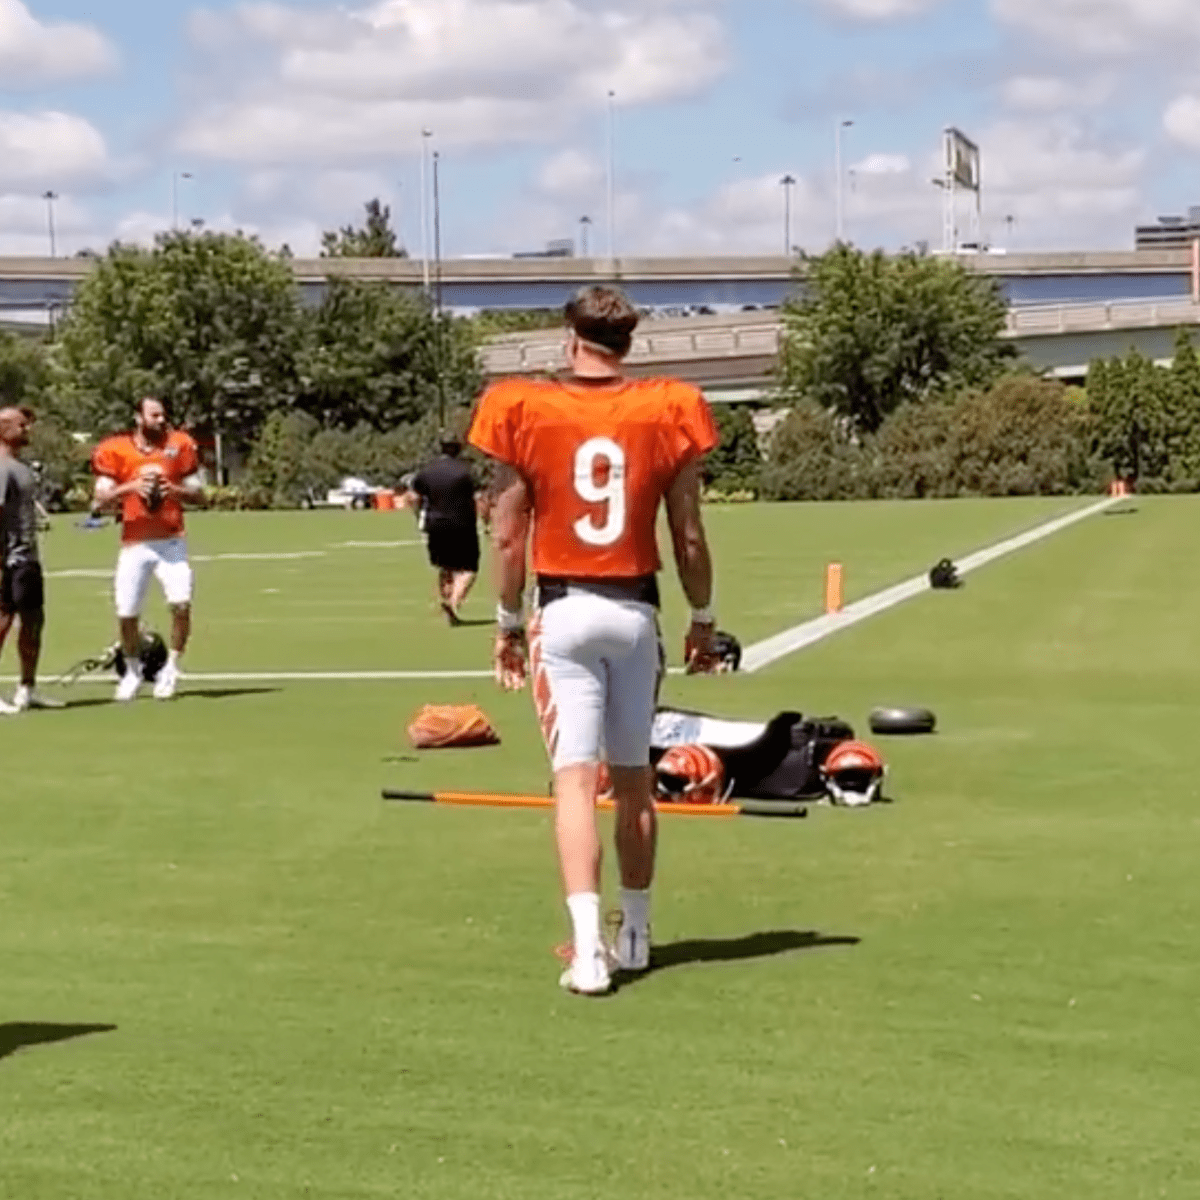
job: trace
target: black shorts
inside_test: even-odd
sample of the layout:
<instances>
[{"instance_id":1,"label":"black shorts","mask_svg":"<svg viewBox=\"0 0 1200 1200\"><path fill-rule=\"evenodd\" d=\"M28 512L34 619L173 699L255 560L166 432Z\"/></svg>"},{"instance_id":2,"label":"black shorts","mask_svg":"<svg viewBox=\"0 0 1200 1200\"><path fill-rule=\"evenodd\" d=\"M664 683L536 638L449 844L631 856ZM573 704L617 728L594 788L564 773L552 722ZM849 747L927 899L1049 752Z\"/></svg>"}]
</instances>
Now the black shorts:
<instances>
[{"instance_id":1,"label":"black shorts","mask_svg":"<svg viewBox=\"0 0 1200 1200\"><path fill-rule=\"evenodd\" d=\"M455 572L478 572L480 549L476 526L463 526L439 522L429 522L426 529L427 545L430 564L439 569Z\"/></svg>"},{"instance_id":2,"label":"black shorts","mask_svg":"<svg viewBox=\"0 0 1200 1200\"><path fill-rule=\"evenodd\" d=\"M24 562L3 569L0 573L0 612L10 615L38 614L44 610L44 585L42 568L39 562Z\"/></svg>"}]
</instances>

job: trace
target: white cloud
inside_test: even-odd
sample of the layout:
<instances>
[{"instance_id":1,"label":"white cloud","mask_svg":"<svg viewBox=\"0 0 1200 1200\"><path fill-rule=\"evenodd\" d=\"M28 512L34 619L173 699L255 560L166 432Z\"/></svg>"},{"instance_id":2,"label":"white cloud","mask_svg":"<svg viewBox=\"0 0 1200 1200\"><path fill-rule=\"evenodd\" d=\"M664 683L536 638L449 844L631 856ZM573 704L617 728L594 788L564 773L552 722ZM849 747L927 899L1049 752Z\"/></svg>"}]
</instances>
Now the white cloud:
<instances>
[{"instance_id":1,"label":"white cloud","mask_svg":"<svg viewBox=\"0 0 1200 1200\"><path fill-rule=\"evenodd\" d=\"M892 175L903 174L911 171L911 162L906 155L878 153L868 155L852 169L858 174L867 175Z\"/></svg>"},{"instance_id":2,"label":"white cloud","mask_svg":"<svg viewBox=\"0 0 1200 1200\"><path fill-rule=\"evenodd\" d=\"M946 2L946 0L814 0L821 6L839 16L860 21L884 21L920 15Z\"/></svg>"},{"instance_id":3,"label":"white cloud","mask_svg":"<svg viewBox=\"0 0 1200 1200\"><path fill-rule=\"evenodd\" d=\"M1056 113L1098 107L1110 99L1116 89L1115 81L1109 76L1070 79L1041 75L1020 75L1005 81L1001 88L1002 101L1008 108L1028 112Z\"/></svg>"},{"instance_id":4,"label":"white cloud","mask_svg":"<svg viewBox=\"0 0 1200 1200\"><path fill-rule=\"evenodd\" d=\"M1193 94L1184 94L1173 100L1166 110L1163 117L1163 125L1170 137L1175 141L1191 149L1200 150L1200 98Z\"/></svg>"},{"instance_id":5,"label":"white cloud","mask_svg":"<svg viewBox=\"0 0 1200 1200\"><path fill-rule=\"evenodd\" d=\"M0 79L5 87L30 86L88 76L106 71L115 65L116 53L104 36L90 26L71 23L43 23L36 20L22 0L0 0Z\"/></svg>"},{"instance_id":6,"label":"white cloud","mask_svg":"<svg viewBox=\"0 0 1200 1200\"><path fill-rule=\"evenodd\" d=\"M1082 52L1118 57L1138 55L1154 47L1175 47L1200 40L1200 25L1195 0L992 0L992 10L998 19L1048 40L1047 49L1056 54Z\"/></svg>"},{"instance_id":7,"label":"white cloud","mask_svg":"<svg viewBox=\"0 0 1200 1200\"><path fill-rule=\"evenodd\" d=\"M75 115L53 111L30 114L0 111L0 187L15 190L54 189L71 183L102 178L109 170L108 153L103 136L90 123Z\"/></svg>"},{"instance_id":8,"label":"white cloud","mask_svg":"<svg viewBox=\"0 0 1200 1200\"><path fill-rule=\"evenodd\" d=\"M628 0L609 0L603 9L585 0L384 0L372 7L353 10L296 11L276 3L246 4L229 14L203 12L193 20L193 41L214 53L211 70L229 70L232 59L255 65L221 89L225 101L200 106L179 132L178 144L185 152L230 160L279 164L312 161L358 162L417 149L422 127L434 128L441 145L492 146L553 139L582 114L603 107L611 90L620 106L663 101L699 93L726 68L726 47L722 27L698 0L656 8Z\"/></svg>"}]
</instances>

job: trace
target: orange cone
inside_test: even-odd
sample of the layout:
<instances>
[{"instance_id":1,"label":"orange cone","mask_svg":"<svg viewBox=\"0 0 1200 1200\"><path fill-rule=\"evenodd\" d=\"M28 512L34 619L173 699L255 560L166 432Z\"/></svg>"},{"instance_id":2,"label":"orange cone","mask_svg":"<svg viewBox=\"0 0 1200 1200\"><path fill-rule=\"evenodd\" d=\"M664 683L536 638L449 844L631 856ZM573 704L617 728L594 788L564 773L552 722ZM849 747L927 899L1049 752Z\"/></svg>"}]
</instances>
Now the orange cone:
<instances>
[{"instance_id":1,"label":"orange cone","mask_svg":"<svg viewBox=\"0 0 1200 1200\"><path fill-rule=\"evenodd\" d=\"M839 612L843 606L843 568L841 563L829 563L826 570L825 593L825 610L827 614Z\"/></svg>"}]
</instances>

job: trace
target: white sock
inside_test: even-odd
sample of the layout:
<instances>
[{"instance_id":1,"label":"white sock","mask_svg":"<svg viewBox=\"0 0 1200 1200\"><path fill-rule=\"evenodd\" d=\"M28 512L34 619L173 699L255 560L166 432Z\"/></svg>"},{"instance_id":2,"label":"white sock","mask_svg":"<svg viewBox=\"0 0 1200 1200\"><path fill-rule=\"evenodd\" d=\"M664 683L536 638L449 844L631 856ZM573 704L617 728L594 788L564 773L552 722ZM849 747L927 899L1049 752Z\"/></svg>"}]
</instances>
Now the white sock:
<instances>
[{"instance_id":1,"label":"white sock","mask_svg":"<svg viewBox=\"0 0 1200 1200\"><path fill-rule=\"evenodd\" d=\"M650 901L650 889L630 889L622 887L621 892L621 902L623 922L638 929L649 927Z\"/></svg>"},{"instance_id":2,"label":"white sock","mask_svg":"<svg viewBox=\"0 0 1200 1200\"><path fill-rule=\"evenodd\" d=\"M125 673L134 675L140 679L142 675L142 665L139 657L127 657L125 660Z\"/></svg>"},{"instance_id":3,"label":"white sock","mask_svg":"<svg viewBox=\"0 0 1200 1200\"><path fill-rule=\"evenodd\" d=\"M594 954L599 950L601 942L600 923L600 895L594 892L569 894L566 901L573 925L575 952L581 957L587 957Z\"/></svg>"},{"instance_id":4,"label":"white sock","mask_svg":"<svg viewBox=\"0 0 1200 1200\"><path fill-rule=\"evenodd\" d=\"M178 670L180 662L181 651L173 649L169 651L168 664Z\"/></svg>"}]
</instances>

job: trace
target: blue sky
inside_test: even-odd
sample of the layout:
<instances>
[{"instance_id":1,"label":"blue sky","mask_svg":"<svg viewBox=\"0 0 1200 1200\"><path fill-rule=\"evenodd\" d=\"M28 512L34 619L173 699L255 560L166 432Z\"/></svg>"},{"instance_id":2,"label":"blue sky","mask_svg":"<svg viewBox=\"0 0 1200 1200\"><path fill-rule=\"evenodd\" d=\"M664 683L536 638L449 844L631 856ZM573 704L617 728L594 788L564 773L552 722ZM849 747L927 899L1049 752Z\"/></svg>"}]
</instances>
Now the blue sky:
<instances>
[{"instance_id":1,"label":"blue sky","mask_svg":"<svg viewBox=\"0 0 1200 1200\"><path fill-rule=\"evenodd\" d=\"M777 253L789 242L814 252L830 243L836 228L835 132L843 121L841 181L845 234L861 246L941 244L941 193L934 185L943 126L958 125L982 147L983 238L1014 250L1131 248L1133 224L1200 203L1200 0L369 0L338 5L316 0L109 1L0 0L0 253L46 253L48 243L46 191L53 191L58 253L103 247L114 238L147 242L173 221L256 232L268 244L314 253L322 230L360 219L362 201L378 195L391 205L404 242L418 254L422 144L438 154L445 254L509 254L579 235L586 214L593 253L609 246L607 133L612 129L615 207L611 235L617 254ZM972 232L967 198L959 212L960 237Z\"/></svg>"}]
</instances>

